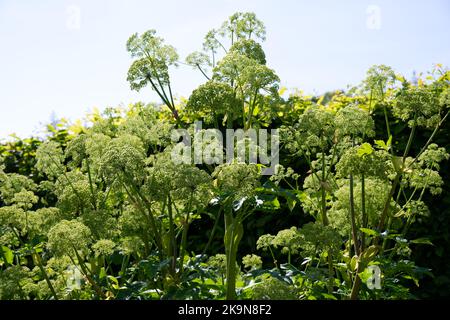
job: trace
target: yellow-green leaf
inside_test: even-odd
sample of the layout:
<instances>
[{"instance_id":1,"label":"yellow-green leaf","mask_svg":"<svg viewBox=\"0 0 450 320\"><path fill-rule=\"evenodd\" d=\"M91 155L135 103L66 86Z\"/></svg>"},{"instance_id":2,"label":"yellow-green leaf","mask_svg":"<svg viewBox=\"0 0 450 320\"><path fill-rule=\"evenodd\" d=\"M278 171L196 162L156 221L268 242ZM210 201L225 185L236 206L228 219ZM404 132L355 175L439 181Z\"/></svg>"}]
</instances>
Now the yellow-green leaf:
<instances>
[{"instance_id":1,"label":"yellow-green leaf","mask_svg":"<svg viewBox=\"0 0 450 320\"><path fill-rule=\"evenodd\" d=\"M368 143L364 143L358 148L357 152L359 156L370 155L372 152L373 154L373 149L371 145Z\"/></svg>"},{"instance_id":2,"label":"yellow-green leaf","mask_svg":"<svg viewBox=\"0 0 450 320\"><path fill-rule=\"evenodd\" d=\"M2 255L5 259L7 264L12 264L13 262L14 255L12 250L5 246L3 246L1 247L2 253Z\"/></svg>"}]
</instances>

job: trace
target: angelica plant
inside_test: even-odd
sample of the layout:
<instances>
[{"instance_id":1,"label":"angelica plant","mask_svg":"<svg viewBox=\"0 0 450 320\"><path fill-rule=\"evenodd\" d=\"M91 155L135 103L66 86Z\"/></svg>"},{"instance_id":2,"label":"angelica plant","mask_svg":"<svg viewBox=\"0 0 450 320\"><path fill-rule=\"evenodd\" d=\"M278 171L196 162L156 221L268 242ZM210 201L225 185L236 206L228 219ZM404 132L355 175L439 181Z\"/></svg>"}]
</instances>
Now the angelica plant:
<instances>
[{"instance_id":1,"label":"angelica plant","mask_svg":"<svg viewBox=\"0 0 450 320\"><path fill-rule=\"evenodd\" d=\"M428 202L447 190L443 174L450 156L438 136L450 113L450 72L439 67L426 79L410 82L386 65L370 67L362 84L344 92L330 92L321 97L309 97L297 91L285 99L286 91L279 88L280 78L270 67L261 43L265 40L265 25L252 13L236 13L205 36L202 52L195 52L186 58L186 63L201 72L207 81L194 90L188 99L174 99L170 69L180 64L177 52L152 30L130 36L126 48L133 60L127 75L131 88L138 91L147 86L156 92L168 111L156 105L140 103L93 112L82 122L47 126L49 135L41 140L33 138L0 145L0 299L282 299L364 299L411 298L410 286L418 285L421 276L430 274L430 270L415 266L415 248L432 244L433 237L415 236L419 225L435 218L436 209ZM219 132L225 129L260 129L282 125L280 163L271 178L261 175L262 165L245 163L245 154L265 149L249 137L240 140L231 152L238 160L223 163L224 150ZM174 158L180 146L173 139L173 129L186 125L183 138L197 142L196 147L182 147L196 161ZM381 289L369 290L373 267L381 268ZM190 120L204 121L206 128L199 130ZM436 244L436 252L444 248Z\"/></svg>"},{"instance_id":2,"label":"angelica plant","mask_svg":"<svg viewBox=\"0 0 450 320\"><path fill-rule=\"evenodd\" d=\"M303 157L309 166L310 174L304 179L302 199L303 209L313 215L326 226L329 224L340 232L342 236L348 236L354 255L359 262L357 270L352 276L350 298L357 298L361 282L358 274L363 271L368 262L368 256L373 257L377 249L382 254L390 240L384 237L382 248L378 247L379 238L373 236L383 232L388 219L388 229L399 224L398 218L403 215L411 217L411 213L418 210L408 208L417 201L421 202L425 190L429 190L432 194L438 194L443 183L436 169L437 162L446 159L445 150L439 148L431 142L439 128L448 116L442 103L445 99L446 92L439 81L428 85L414 86L385 66L377 66L370 69L359 96L343 99L335 110L314 106L307 109L293 128L284 128L284 142L288 150ZM394 147L397 137L393 136L391 130L392 121L388 118L391 114L396 118L407 123L411 130L404 151ZM418 154L413 157L409 155L417 127L434 129L430 137ZM385 119L386 140L371 140L375 129L373 115L375 109L382 109ZM403 236L412 220L408 218L401 231ZM333 274L333 260L328 259L329 275ZM431 143L430 160L426 162L427 154ZM396 79L403 79L402 86L397 86ZM397 242L394 247L400 246Z\"/></svg>"},{"instance_id":3,"label":"angelica plant","mask_svg":"<svg viewBox=\"0 0 450 320\"><path fill-rule=\"evenodd\" d=\"M258 255L252 254L251 255L247 255L242 258L242 262L245 268L247 268L251 270L256 270L261 268L262 264L262 259Z\"/></svg>"},{"instance_id":4,"label":"angelica plant","mask_svg":"<svg viewBox=\"0 0 450 320\"><path fill-rule=\"evenodd\" d=\"M252 299L257 300L294 300L299 299L295 289L287 283L282 281L277 278L270 276L262 278L260 282L255 285L252 290Z\"/></svg>"},{"instance_id":5,"label":"angelica plant","mask_svg":"<svg viewBox=\"0 0 450 320\"><path fill-rule=\"evenodd\" d=\"M319 212L323 223L328 225L327 210L327 194L331 184L329 181L331 177L329 168L337 161L337 144L334 143L335 133L335 126L333 114L327 110L316 107L312 107L307 110L300 117L297 124L292 127L283 128L284 138L288 150L293 153L304 157L308 163L311 172L310 177L305 180L305 186L308 179L313 182L307 189L311 190L310 194L314 198L320 199L320 208L316 208L315 211ZM333 157L327 161L326 154L333 144ZM317 154L319 158L318 162L314 158Z\"/></svg>"},{"instance_id":6,"label":"angelica plant","mask_svg":"<svg viewBox=\"0 0 450 320\"><path fill-rule=\"evenodd\" d=\"M189 109L200 115L207 110L212 113L213 119L220 115L225 115L223 122L227 121L227 127L231 128L234 120L240 119L244 129L250 129L254 124L254 116L269 106L267 98L278 99L279 79L274 70L266 66L266 59L265 54L261 46L256 40L265 40L265 28L263 23L257 19L254 13L236 13L223 23L221 28L207 33L204 44L205 53L196 52L188 56L187 63L197 67L209 81L194 91L190 98L188 105ZM212 67L212 76L207 76L202 66ZM213 84L224 93L218 94L213 91ZM218 49L222 49L225 55L218 59ZM230 96L224 101L216 99L222 99L221 95ZM230 44L227 49L225 41ZM214 99L210 95L214 93ZM214 126L218 127L217 121ZM223 112L224 107L227 112ZM210 52L211 56L207 57Z\"/></svg>"},{"instance_id":7,"label":"angelica plant","mask_svg":"<svg viewBox=\"0 0 450 320\"><path fill-rule=\"evenodd\" d=\"M218 64L214 70L213 79L230 84L233 88L235 95L240 99L241 103L242 122L245 129L252 128L253 114L257 108L262 109L264 100L261 92L267 92L269 95L278 96L279 79L273 70L253 59L231 50Z\"/></svg>"},{"instance_id":8,"label":"angelica plant","mask_svg":"<svg viewBox=\"0 0 450 320\"><path fill-rule=\"evenodd\" d=\"M162 222L162 226L168 231L164 237L168 237L168 241L163 241L168 244L162 249L166 250L167 254L172 257L172 272L175 273L176 263L177 256L180 258L179 272L182 272L184 258L187 248L187 236L190 223L196 218L207 205L212 198L213 194L209 191L210 181L210 176L205 172L191 165L186 164L182 165L177 165L171 160L169 152L159 154L159 155L151 159L151 166L147 170L148 178L143 187L143 194L148 200L147 206L152 212L159 213L168 219ZM179 245L176 237L177 229L181 230L181 239ZM158 194L153 191L158 189Z\"/></svg>"},{"instance_id":9,"label":"angelica plant","mask_svg":"<svg viewBox=\"0 0 450 320\"><path fill-rule=\"evenodd\" d=\"M54 299L58 299L57 294L49 277L48 273L44 267L44 263L41 257L41 249L39 244L33 243L33 238L41 236L45 236L46 232L50 226L59 221L61 217L58 210L54 208L42 209L34 211L33 208L40 199L34 193L37 189L36 185L31 179L15 174L6 174L0 167L0 198L7 206L0 207L0 221L2 226L1 230L0 238L5 243L9 243L27 248L26 255L30 255L33 260L39 268L42 276L51 292ZM9 264L14 264L11 260Z\"/></svg>"},{"instance_id":10,"label":"angelica plant","mask_svg":"<svg viewBox=\"0 0 450 320\"><path fill-rule=\"evenodd\" d=\"M130 83L132 89L138 91L150 83L152 89L156 92L163 102L169 108L178 124L180 124L180 119L174 101L169 73L169 67L177 65L178 55L174 47L165 44L162 38L156 36L156 30L149 30L140 35L136 33L127 40L127 49L130 53L132 58L137 58L130 67L127 79Z\"/></svg>"},{"instance_id":11,"label":"angelica plant","mask_svg":"<svg viewBox=\"0 0 450 320\"><path fill-rule=\"evenodd\" d=\"M226 123L228 128L231 128L233 123L240 115L239 108L240 102L236 97L235 93L232 87L228 84L215 81L209 81L194 90L189 98L186 108L190 111L194 112L199 116L204 119L206 123L213 123L216 128L219 128L219 119L222 118L222 124Z\"/></svg>"},{"instance_id":12,"label":"angelica plant","mask_svg":"<svg viewBox=\"0 0 450 320\"><path fill-rule=\"evenodd\" d=\"M99 297L104 298L106 297L101 288L91 276L92 272L86 264L84 257L87 253L90 245L92 241L90 229L80 222L76 220L62 220L48 231L48 248L57 256L67 255L74 265L80 265L83 275L87 278Z\"/></svg>"},{"instance_id":13,"label":"angelica plant","mask_svg":"<svg viewBox=\"0 0 450 320\"><path fill-rule=\"evenodd\" d=\"M226 259L226 299L235 299L236 289L236 258L239 244L243 236L243 223L254 211L256 203L251 203L255 196L255 189L259 184L259 170L256 165L241 163L227 163L217 167L213 174L213 177L224 209L225 231L224 240Z\"/></svg>"},{"instance_id":14,"label":"angelica plant","mask_svg":"<svg viewBox=\"0 0 450 320\"><path fill-rule=\"evenodd\" d=\"M254 55L252 52L259 51L258 57L261 62L265 64L265 55L259 53L262 51L256 40L260 40L264 41L266 32L265 27L263 22L257 18L255 14L251 12L237 12L222 23L221 27L208 31L204 38L203 47L203 52L195 52L189 55L186 59L187 63L197 68L209 79L204 70L204 66L210 66L214 68L220 56L220 51L226 53L234 48L242 53ZM233 47L238 41L241 44Z\"/></svg>"}]
</instances>

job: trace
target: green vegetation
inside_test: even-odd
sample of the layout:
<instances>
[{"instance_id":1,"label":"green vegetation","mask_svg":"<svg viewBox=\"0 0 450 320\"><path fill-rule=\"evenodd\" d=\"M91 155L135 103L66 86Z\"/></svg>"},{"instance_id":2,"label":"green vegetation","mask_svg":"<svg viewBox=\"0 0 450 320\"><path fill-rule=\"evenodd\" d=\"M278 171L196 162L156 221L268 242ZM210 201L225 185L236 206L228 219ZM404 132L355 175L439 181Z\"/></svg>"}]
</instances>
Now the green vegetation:
<instances>
[{"instance_id":1,"label":"green vegetation","mask_svg":"<svg viewBox=\"0 0 450 320\"><path fill-rule=\"evenodd\" d=\"M138 103L125 108L111 108L88 115L86 125L64 121L48 126L46 138L15 139L0 146L0 299L375 299L404 299L448 296L450 220L448 115L450 110L450 71L438 66L424 78L412 83L385 65L371 67L361 84L346 92L332 92L320 97L309 97L297 92L289 94L279 87L280 79L272 69L260 43L265 40L265 25L251 13L236 13L219 27L206 33L202 51L190 54L185 61L204 75L206 82L193 91L189 99L174 100L169 70L180 63L177 52L152 30L130 36L126 47L133 59L127 78L133 90L152 89L162 99L162 106ZM193 140L196 120L202 120L204 129L280 129L280 163L274 176L261 175L264 165L241 162L215 164L173 163L171 156L176 144L172 139L173 129L186 129ZM380 270L380 278L376 280L374 270Z\"/></svg>"}]
</instances>

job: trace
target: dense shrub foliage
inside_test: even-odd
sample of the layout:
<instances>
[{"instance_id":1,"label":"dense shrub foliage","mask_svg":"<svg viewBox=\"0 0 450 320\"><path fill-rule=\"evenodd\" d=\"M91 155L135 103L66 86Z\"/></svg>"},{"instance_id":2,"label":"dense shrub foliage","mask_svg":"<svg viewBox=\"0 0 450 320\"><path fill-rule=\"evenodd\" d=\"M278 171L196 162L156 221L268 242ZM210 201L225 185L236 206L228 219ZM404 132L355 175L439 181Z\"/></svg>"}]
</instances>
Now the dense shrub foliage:
<instances>
[{"instance_id":1,"label":"dense shrub foliage","mask_svg":"<svg viewBox=\"0 0 450 320\"><path fill-rule=\"evenodd\" d=\"M204 75L206 82L193 91L189 99L176 100L172 94L170 68L180 63L177 52L152 30L130 36L126 47L134 59L127 74L132 90L153 89L163 101L161 106L139 103L123 108L111 108L91 114L84 125L64 122L48 126L46 138L15 139L0 146L0 299L397 299L438 297L449 293L449 201L448 168L449 128L446 122L450 106L450 72L438 66L425 77L413 83L384 65L372 67L361 84L346 92L335 91L320 97L307 97L298 92L288 94L279 84L280 80L260 45L265 38L265 26L251 13L236 13L221 26L207 33L202 51L190 54L185 61ZM263 165L237 161L221 164L174 163L171 156L177 142L172 139L174 129L186 128L193 139L197 133L193 123L203 121L203 128L257 130L278 128L280 132L280 163L274 176L262 176Z\"/></svg>"}]
</instances>

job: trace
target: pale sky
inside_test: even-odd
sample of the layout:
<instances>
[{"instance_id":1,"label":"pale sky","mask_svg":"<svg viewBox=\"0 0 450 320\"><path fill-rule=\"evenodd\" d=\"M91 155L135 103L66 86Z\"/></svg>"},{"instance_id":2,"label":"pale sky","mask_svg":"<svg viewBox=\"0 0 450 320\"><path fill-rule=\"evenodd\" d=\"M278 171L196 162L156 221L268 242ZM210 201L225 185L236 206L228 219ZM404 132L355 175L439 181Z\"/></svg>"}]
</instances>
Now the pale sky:
<instances>
[{"instance_id":1,"label":"pale sky","mask_svg":"<svg viewBox=\"0 0 450 320\"><path fill-rule=\"evenodd\" d=\"M137 93L130 90L126 75L131 60L125 48L126 41L131 34L153 29L170 44L177 48L182 61L189 52L201 49L203 38L207 31L218 26L235 11L253 11L267 26L267 40L263 44L269 65L280 76L283 86L317 94L357 84L363 79L366 71L372 64L387 64L410 79L414 69L418 72L430 70L436 62L450 67L450 1L442 0L417 1L407 0L393 1L363 0L319 1L279 0L213 0L165 1L73 0L69 1L61 0L22 1L0 0L0 140L14 132L23 137L36 134L49 119L53 111L59 117L65 117L73 120L81 117L89 110L140 101L160 102L149 88ZM196 71L184 65L172 72L173 91L179 96L187 97L205 79Z\"/></svg>"}]
</instances>

